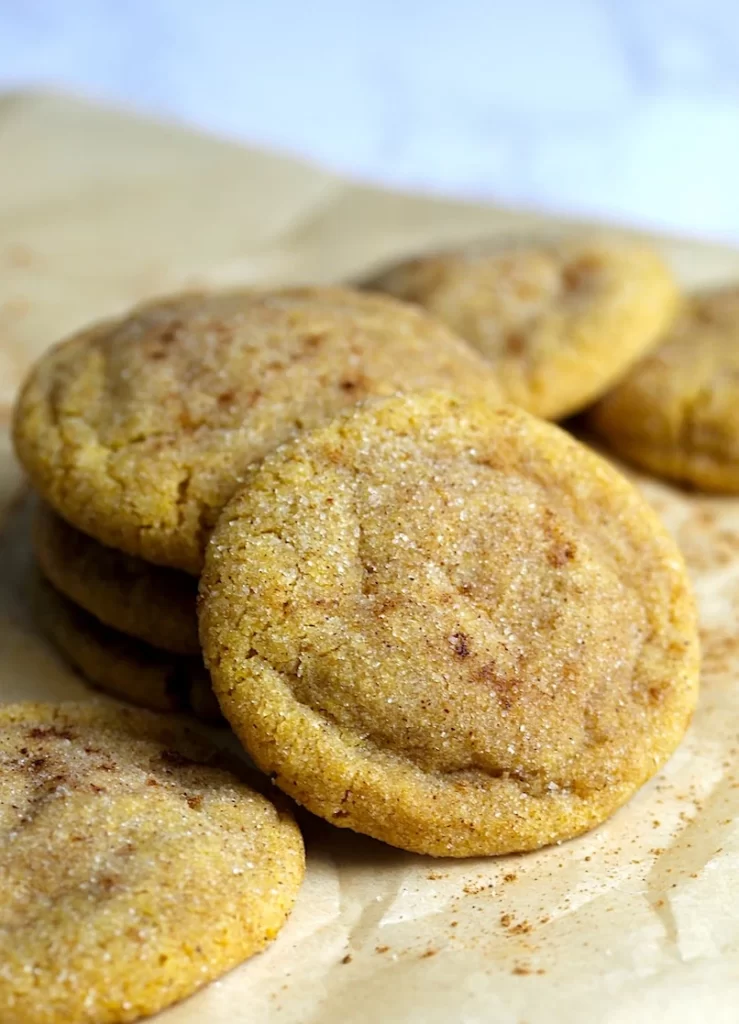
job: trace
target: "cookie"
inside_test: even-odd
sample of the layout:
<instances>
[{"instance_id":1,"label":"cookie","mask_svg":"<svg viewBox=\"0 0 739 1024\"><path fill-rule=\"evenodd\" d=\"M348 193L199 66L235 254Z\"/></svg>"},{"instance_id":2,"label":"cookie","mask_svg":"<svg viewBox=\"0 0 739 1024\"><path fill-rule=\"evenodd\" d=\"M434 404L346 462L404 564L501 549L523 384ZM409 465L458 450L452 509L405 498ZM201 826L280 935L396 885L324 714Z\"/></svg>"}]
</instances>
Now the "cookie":
<instances>
[{"instance_id":1,"label":"cookie","mask_svg":"<svg viewBox=\"0 0 739 1024\"><path fill-rule=\"evenodd\" d=\"M186 997L263 948L277 935L292 907L304 872L302 839L292 816L218 764L214 750L194 733L167 719L144 712L85 704L26 704L0 706L0 1020L28 1024L106 1024L138 1020Z\"/></svg>"},{"instance_id":2,"label":"cookie","mask_svg":"<svg viewBox=\"0 0 739 1024\"><path fill-rule=\"evenodd\" d=\"M223 721L209 679L200 657L177 656L125 635L107 626L58 592L39 573L32 580L32 595L34 611L41 628L65 658L93 686L107 693L155 711L189 712L204 721L216 724Z\"/></svg>"},{"instance_id":3,"label":"cookie","mask_svg":"<svg viewBox=\"0 0 739 1024\"><path fill-rule=\"evenodd\" d=\"M107 625L158 648L180 654L200 654L195 607L197 584L191 575L151 564L99 543L68 524L43 502L37 502L34 512L33 544L36 557L46 577L56 589Z\"/></svg>"},{"instance_id":4,"label":"cookie","mask_svg":"<svg viewBox=\"0 0 739 1024\"><path fill-rule=\"evenodd\" d=\"M599 239L565 238L551 241L511 242L486 251L452 251L404 261L365 282L365 286L419 304L442 320L483 353L494 368L506 399L546 419L560 419L576 412L604 393L638 358L656 344L674 316L678 292L669 270L655 251L641 244Z\"/></svg>"},{"instance_id":5,"label":"cookie","mask_svg":"<svg viewBox=\"0 0 739 1024\"><path fill-rule=\"evenodd\" d=\"M308 288L266 292L229 294L150 305L120 321L91 329L47 351L30 374L15 409L14 434L17 453L41 496L70 523L102 543L152 562L199 574L204 546L218 513L251 463L301 429L315 425L367 395L437 386L498 401L499 393L492 374L480 355L425 313L389 298L334 288Z\"/></svg>"},{"instance_id":6,"label":"cookie","mask_svg":"<svg viewBox=\"0 0 739 1024\"><path fill-rule=\"evenodd\" d=\"M696 616L682 557L656 515L623 476L559 429L512 406L493 407L435 393L380 400L296 440L267 457L225 508L209 545L200 594L201 641L221 708L256 763L301 804L330 821L411 851L442 856L491 855L531 849L576 835L603 821L657 770L680 742L696 703L698 683Z\"/></svg>"},{"instance_id":7,"label":"cookie","mask_svg":"<svg viewBox=\"0 0 739 1024\"><path fill-rule=\"evenodd\" d=\"M724 288L704 292L688 300L680 317L662 345L643 360L587 413L586 424L620 456L654 473L708 491L739 493L739 288Z\"/></svg>"}]
</instances>

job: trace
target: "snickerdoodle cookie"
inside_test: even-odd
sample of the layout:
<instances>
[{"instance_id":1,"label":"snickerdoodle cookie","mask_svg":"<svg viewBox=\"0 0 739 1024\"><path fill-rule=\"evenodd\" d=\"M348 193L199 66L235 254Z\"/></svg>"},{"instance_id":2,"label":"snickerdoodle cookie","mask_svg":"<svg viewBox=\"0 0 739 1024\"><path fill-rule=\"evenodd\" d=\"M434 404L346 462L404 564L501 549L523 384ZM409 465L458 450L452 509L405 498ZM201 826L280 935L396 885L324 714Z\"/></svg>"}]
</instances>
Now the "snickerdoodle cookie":
<instances>
[{"instance_id":1,"label":"snickerdoodle cookie","mask_svg":"<svg viewBox=\"0 0 739 1024\"><path fill-rule=\"evenodd\" d=\"M93 686L107 693L152 710L191 713L203 721L218 724L223 721L201 656L179 656L162 650L112 629L64 596L38 573L31 581L33 610L43 631L68 662Z\"/></svg>"},{"instance_id":2,"label":"snickerdoodle cookie","mask_svg":"<svg viewBox=\"0 0 739 1024\"><path fill-rule=\"evenodd\" d=\"M200 650L195 609L197 582L190 574L157 566L103 545L72 527L43 502L37 502L34 511L33 544L35 555L46 577L57 590L113 629L167 651L182 654L198 654Z\"/></svg>"},{"instance_id":3,"label":"snickerdoodle cookie","mask_svg":"<svg viewBox=\"0 0 739 1024\"><path fill-rule=\"evenodd\" d=\"M374 401L277 449L249 474L247 484L226 506L208 548L200 598L200 636L221 708L254 760L278 785L317 815L417 853L459 856L493 854L530 849L578 834L604 820L658 769L677 746L690 720L698 690L698 652L695 611L681 555L654 512L618 471L557 428L515 408L427 393Z\"/></svg>"},{"instance_id":4,"label":"snickerdoodle cookie","mask_svg":"<svg viewBox=\"0 0 739 1024\"><path fill-rule=\"evenodd\" d=\"M707 291L691 298L662 345L633 368L632 372L588 412L587 423L616 453L658 475L710 491L739 493L739 288L733 287Z\"/></svg>"},{"instance_id":5,"label":"snickerdoodle cookie","mask_svg":"<svg viewBox=\"0 0 739 1024\"><path fill-rule=\"evenodd\" d=\"M364 286L417 303L437 316L482 352L493 366L506 399L546 419L560 419L579 410L604 393L642 355L655 345L674 315L678 293L670 272L658 254L646 245L599 238L564 238L548 241L516 241L483 249L457 250L405 260L364 282Z\"/></svg>"},{"instance_id":6,"label":"snickerdoodle cookie","mask_svg":"<svg viewBox=\"0 0 739 1024\"><path fill-rule=\"evenodd\" d=\"M63 518L100 542L155 563L199 574L206 540L219 512L250 464L301 429L317 425L367 395L441 387L466 395L499 399L494 376L481 356L434 318L393 298L325 287L225 294L148 304L124 319L91 328L54 347L39 360L22 389L14 415L15 448L37 491Z\"/></svg>"},{"instance_id":7,"label":"snickerdoodle cookie","mask_svg":"<svg viewBox=\"0 0 739 1024\"><path fill-rule=\"evenodd\" d=\"M149 713L76 704L19 704L0 707L0 1020L28 1024L109 1024L138 1020L187 996L263 948L277 935L292 907L304 872L303 843L293 818L231 772L219 767L212 748L183 725Z\"/></svg>"}]
</instances>

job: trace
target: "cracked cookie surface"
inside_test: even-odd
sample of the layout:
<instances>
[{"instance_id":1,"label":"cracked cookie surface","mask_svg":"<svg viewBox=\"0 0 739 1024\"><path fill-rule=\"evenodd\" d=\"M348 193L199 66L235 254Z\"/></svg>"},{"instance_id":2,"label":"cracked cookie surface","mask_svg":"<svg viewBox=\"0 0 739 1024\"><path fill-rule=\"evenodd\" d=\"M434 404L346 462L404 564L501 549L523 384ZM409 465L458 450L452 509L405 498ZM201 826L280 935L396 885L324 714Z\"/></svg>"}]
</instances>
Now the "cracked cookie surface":
<instances>
[{"instance_id":1,"label":"cracked cookie surface","mask_svg":"<svg viewBox=\"0 0 739 1024\"><path fill-rule=\"evenodd\" d=\"M697 698L698 653L694 605L681 556L657 517L621 475L562 431L511 406L494 408L437 393L377 400L284 446L249 473L247 486L227 504L208 548L199 601L201 639L221 708L252 757L287 792L315 814L411 851L454 856L497 854L533 848L575 835L602 821L650 777L674 750L686 728Z\"/></svg>"},{"instance_id":2,"label":"cracked cookie surface","mask_svg":"<svg viewBox=\"0 0 739 1024\"><path fill-rule=\"evenodd\" d=\"M0 1019L28 1024L109 1024L140 1019L185 997L266 946L280 930L294 902L304 871L303 841L292 817L218 763L211 745L186 728L149 713L75 704L19 704L0 707Z\"/></svg>"},{"instance_id":3,"label":"cracked cookie surface","mask_svg":"<svg viewBox=\"0 0 739 1024\"><path fill-rule=\"evenodd\" d=\"M443 325L414 307L390 299L337 288L307 288L168 299L141 308L125 319L96 326L54 347L38 361L19 396L14 419L15 450L41 496L70 523L100 542L151 562L199 574L205 543L219 511L250 464L304 427L314 426L366 396L435 386L497 401L500 397L493 375L481 357Z\"/></svg>"},{"instance_id":4,"label":"cracked cookie surface","mask_svg":"<svg viewBox=\"0 0 739 1024\"><path fill-rule=\"evenodd\" d=\"M518 241L483 249L442 252L404 261L365 281L363 286L416 303L441 319L483 353L492 364L506 399L546 419L560 419L583 408L599 396L659 339L674 315L678 293L670 272L658 254L643 244L612 240L567 238L556 241Z\"/></svg>"},{"instance_id":5,"label":"cracked cookie surface","mask_svg":"<svg viewBox=\"0 0 739 1024\"><path fill-rule=\"evenodd\" d=\"M37 573L31 583L33 607L38 622L44 632L67 661L94 687L114 696L154 711L188 713L210 724L222 724L223 720L209 678L200 656L178 656L121 633L104 624L56 590L41 574Z\"/></svg>"},{"instance_id":6,"label":"cracked cookie surface","mask_svg":"<svg viewBox=\"0 0 739 1024\"><path fill-rule=\"evenodd\" d=\"M164 650L179 654L200 654L195 607L198 584L191 575L152 564L101 544L68 524L43 502L36 502L34 509L33 542L34 552L46 578L64 595L103 623L118 631Z\"/></svg>"},{"instance_id":7,"label":"cracked cookie surface","mask_svg":"<svg viewBox=\"0 0 739 1024\"><path fill-rule=\"evenodd\" d=\"M691 298L662 345L642 361L588 413L587 423L618 454L653 473L709 491L739 493L739 288L710 289Z\"/></svg>"}]
</instances>

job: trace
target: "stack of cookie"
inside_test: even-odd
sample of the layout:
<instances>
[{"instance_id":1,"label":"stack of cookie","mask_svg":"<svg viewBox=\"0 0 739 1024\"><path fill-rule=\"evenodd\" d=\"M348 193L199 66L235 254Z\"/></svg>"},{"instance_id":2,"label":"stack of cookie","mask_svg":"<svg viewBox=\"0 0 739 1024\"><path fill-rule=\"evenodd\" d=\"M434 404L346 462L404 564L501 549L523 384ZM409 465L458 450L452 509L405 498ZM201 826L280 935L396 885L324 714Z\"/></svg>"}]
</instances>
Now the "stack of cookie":
<instances>
[{"instance_id":1,"label":"stack of cookie","mask_svg":"<svg viewBox=\"0 0 739 1024\"><path fill-rule=\"evenodd\" d=\"M221 718L200 654L195 607L198 580L206 540L221 508L253 461L302 428L314 425L367 396L432 386L497 400L495 377L481 358L433 318L394 300L333 288L208 296L185 296L148 305L122 320L101 324L55 347L39 362L18 402L15 427L16 449L40 497L35 515L34 546L41 575L34 589L39 618L56 645L94 686L155 710L190 711L208 722Z\"/></svg>"},{"instance_id":2,"label":"stack of cookie","mask_svg":"<svg viewBox=\"0 0 739 1024\"><path fill-rule=\"evenodd\" d=\"M331 287L181 297L150 304L122 320L93 327L47 352L31 374L16 405L16 449L42 501L35 533L48 632L95 685L158 709L189 710L211 720L220 708L258 766L301 803L327 819L414 851L459 856L522 850L576 834L606 816L653 772L679 741L694 704L697 676L695 621L682 561L653 513L617 472L559 430L500 398L555 416L575 410L627 369L669 321L676 304L675 284L657 256L639 246L572 243L481 257L428 259L385 276L382 283L443 313L476 342L473 348L428 312L391 296ZM200 589L199 632L195 624L196 579L206 566ZM202 641L210 680L198 656Z\"/></svg>"},{"instance_id":3,"label":"stack of cookie","mask_svg":"<svg viewBox=\"0 0 739 1024\"><path fill-rule=\"evenodd\" d=\"M200 653L196 613L197 579L189 574L149 563L102 544L73 527L44 502L36 500L33 515L33 546L39 571L32 582L35 614L49 638L89 683L102 690L153 710L191 712L203 721L217 724L222 720Z\"/></svg>"},{"instance_id":4,"label":"stack of cookie","mask_svg":"<svg viewBox=\"0 0 739 1024\"><path fill-rule=\"evenodd\" d=\"M656 515L617 470L563 431L519 406L553 418L575 411L611 386L656 339L674 312L676 289L658 259L644 249L575 246L507 254L494 265L457 259L423 262L381 280L384 286L430 306L471 339L471 346L432 314L390 296L337 287L181 297L146 305L124 319L95 326L50 350L33 369L16 404L14 443L39 498L35 529L42 615L55 642L96 686L160 710L187 710L211 720L219 708L258 768L283 791L327 821L417 853L459 857L524 851L574 836L604 820L661 766L680 742L697 701L699 659L695 610L682 558ZM20 863L40 868L32 906L18 908L21 938L1 945L0 999L27 1020L52 1005L57 1020L128 1021L182 997L270 941L291 907L303 870L303 844L288 811L212 763L215 755L178 723L138 712L26 706L0 710L0 784L14 841L0 845L1 903L11 905Z\"/></svg>"}]
</instances>

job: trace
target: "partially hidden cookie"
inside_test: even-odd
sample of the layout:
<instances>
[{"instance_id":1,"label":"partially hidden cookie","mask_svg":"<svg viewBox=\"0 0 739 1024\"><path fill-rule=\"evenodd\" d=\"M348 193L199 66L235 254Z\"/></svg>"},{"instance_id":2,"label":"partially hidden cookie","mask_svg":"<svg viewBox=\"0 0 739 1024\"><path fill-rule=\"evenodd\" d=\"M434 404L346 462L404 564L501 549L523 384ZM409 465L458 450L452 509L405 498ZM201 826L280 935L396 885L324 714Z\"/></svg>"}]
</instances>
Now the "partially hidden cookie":
<instances>
[{"instance_id":1,"label":"partially hidden cookie","mask_svg":"<svg viewBox=\"0 0 739 1024\"><path fill-rule=\"evenodd\" d=\"M653 473L708 491L739 493L739 287L710 290L691 298L662 345L634 367L632 371L589 411L586 424L618 454Z\"/></svg>"},{"instance_id":2,"label":"partially hidden cookie","mask_svg":"<svg viewBox=\"0 0 739 1024\"><path fill-rule=\"evenodd\" d=\"M560 419L578 411L605 392L642 355L656 344L676 313L677 288L667 266L655 251L643 244L614 240L565 237L557 240L511 242L488 248L451 251L405 260L364 282L366 287L417 303L445 322L478 349L491 362L506 399L546 419Z\"/></svg>"},{"instance_id":3,"label":"partially hidden cookie","mask_svg":"<svg viewBox=\"0 0 739 1024\"><path fill-rule=\"evenodd\" d=\"M303 843L292 816L218 764L213 748L178 723L144 712L85 704L26 704L0 706L0 1020L17 1024L111 1024L138 1020L186 997L263 948L276 936L292 908L304 871Z\"/></svg>"},{"instance_id":4,"label":"partially hidden cookie","mask_svg":"<svg viewBox=\"0 0 739 1024\"><path fill-rule=\"evenodd\" d=\"M105 625L57 591L50 583L37 572L31 582L33 608L41 628L64 657L94 687L114 696L155 711L191 713L202 720L216 724L222 722L222 717L201 657L177 656L125 635Z\"/></svg>"},{"instance_id":5,"label":"partially hidden cookie","mask_svg":"<svg viewBox=\"0 0 739 1024\"><path fill-rule=\"evenodd\" d=\"M221 708L253 759L280 787L319 816L408 850L442 856L488 855L531 849L576 835L602 821L633 794L673 752L689 723L697 698L699 661L695 610L682 558L654 512L619 472L557 428L516 408L426 394L377 401L279 448L248 476L248 484L227 504L209 545L200 596L201 641Z\"/></svg>"},{"instance_id":6,"label":"partially hidden cookie","mask_svg":"<svg viewBox=\"0 0 739 1024\"><path fill-rule=\"evenodd\" d=\"M495 401L501 396L485 360L439 322L411 306L392 299L338 288L306 288L267 292L239 293L162 301L139 309L126 319L94 327L54 347L41 358L27 380L15 408L14 436L17 453L40 495L70 523L102 543L152 562L199 574L205 544L218 513L251 463L303 428L315 426L365 396L437 386Z\"/></svg>"},{"instance_id":7,"label":"partially hidden cookie","mask_svg":"<svg viewBox=\"0 0 739 1024\"><path fill-rule=\"evenodd\" d=\"M161 649L181 654L200 654L195 608L198 583L190 574L157 566L101 544L68 524L43 502L37 502L34 511L33 545L35 554L44 574L56 589L104 623L119 631Z\"/></svg>"}]
</instances>

